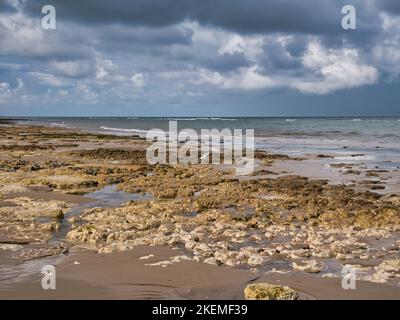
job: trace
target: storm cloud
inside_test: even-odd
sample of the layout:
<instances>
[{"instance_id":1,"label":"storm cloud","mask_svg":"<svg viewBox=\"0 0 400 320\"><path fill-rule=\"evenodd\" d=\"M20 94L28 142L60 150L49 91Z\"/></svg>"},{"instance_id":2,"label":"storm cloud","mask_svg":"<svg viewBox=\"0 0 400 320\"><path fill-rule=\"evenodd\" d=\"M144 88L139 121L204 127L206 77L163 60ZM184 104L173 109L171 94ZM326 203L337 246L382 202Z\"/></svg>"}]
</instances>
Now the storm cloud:
<instances>
[{"instance_id":1,"label":"storm cloud","mask_svg":"<svg viewBox=\"0 0 400 320\"><path fill-rule=\"evenodd\" d=\"M102 0L87 0L83 2L54 0L51 3L57 8L60 18L89 25L94 24L101 25L118 23L126 25L140 26L161 27L182 23L186 20L196 21L200 24L218 27L240 33L254 33L287 32L316 34L333 33L340 33L338 28L341 9L344 5L351 3L359 8L359 21L367 26L374 27L370 19L374 17L373 7L365 6L365 1L361 0L352 1L340 0L336 1L326 0L304 0L300 1L286 0L204 0L200 1L194 0L137 0L133 1L117 0L112 1ZM24 7L24 11L28 14L35 16L47 2L45 1L32 0L27 2ZM387 1L380 5L384 8L391 8L396 7L395 1Z\"/></svg>"}]
</instances>

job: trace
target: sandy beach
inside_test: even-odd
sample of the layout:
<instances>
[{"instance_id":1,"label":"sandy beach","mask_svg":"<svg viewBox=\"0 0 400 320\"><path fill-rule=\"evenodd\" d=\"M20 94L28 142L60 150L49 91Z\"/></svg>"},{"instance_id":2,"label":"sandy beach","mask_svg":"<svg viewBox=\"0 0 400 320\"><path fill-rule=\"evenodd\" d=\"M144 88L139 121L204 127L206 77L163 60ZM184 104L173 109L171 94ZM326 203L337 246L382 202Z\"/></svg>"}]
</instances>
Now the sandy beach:
<instances>
[{"instance_id":1,"label":"sandy beach","mask_svg":"<svg viewBox=\"0 0 400 320\"><path fill-rule=\"evenodd\" d=\"M251 176L238 177L231 166L195 165L148 165L145 155L148 142L138 136L120 136L91 133L72 129L24 125L3 121L0 130L0 297L4 299L244 299L244 289L248 284L267 283L287 286L298 292L300 299L400 299L400 215L399 170L374 170L342 164L335 154L313 155L296 157L258 150L256 154L257 169ZM42 290L40 268L47 264L56 264L57 290ZM341 286L342 266L352 266L357 272L357 289L345 291ZM338 170L332 175L320 169L330 165Z\"/></svg>"},{"instance_id":2,"label":"sandy beach","mask_svg":"<svg viewBox=\"0 0 400 320\"><path fill-rule=\"evenodd\" d=\"M239 300L243 299L243 291L246 286L252 283L263 282L279 285L289 286L299 292L301 298L306 300L323 299L376 299L398 299L400 288L369 282L359 281L357 290L343 290L339 279L325 279L304 274L290 272L282 274L278 273L255 274L245 270L188 261L177 262L163 268L154 264L168 259L177 255L177 251L164 247L155 247L139 246L131 250L123 252L108 254L100 254L90 253L70 255L57 266L57 272L60 276L57 280L57 290L44 290L38 285L39 279L19 283L3 288L0 292L1 299L114 299L188 299ZM149 255L154 255L146 259Z\"/></svg>"}]
</instances>

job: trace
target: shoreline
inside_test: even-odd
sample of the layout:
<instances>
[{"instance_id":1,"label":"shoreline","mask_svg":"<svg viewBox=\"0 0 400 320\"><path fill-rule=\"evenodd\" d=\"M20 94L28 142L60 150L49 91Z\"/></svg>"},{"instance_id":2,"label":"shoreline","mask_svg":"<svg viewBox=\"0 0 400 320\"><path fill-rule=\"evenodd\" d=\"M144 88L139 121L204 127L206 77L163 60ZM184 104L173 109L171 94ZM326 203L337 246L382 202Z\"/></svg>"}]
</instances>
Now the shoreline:
<instances>
[{"instance_id":1,"label":"shoreline","mask_svg":"<svg viewBox=\"0 0 400 320\"><path fill-rule=\"evenodd\" d=\"M382 194L400 193L400 154L400 150L396 149L377 147L357 147L351 148L347 146L324 149L313 149L312 144L310 149L305 148L306 151L289 152L289 149L281 148L277 149L275 143L264 145L265 137L256 135L256 150L282 155L282 160L268 168L271 173L268 177L291 174L306 177L310 179L324 179L335 185L344 184L353 188L358 191L370 191ZM87 129L70 127L56 126L50 124L43 123L39 124L23 124L27 126L41 126L45 128L57 129L86 134L104 136L113 139L145 139L144 134L132 133L123 133L115 131L106 131L99 129ZM107 118L99 117L98 119L142 119L139 117L135 118L125 117L113 117ZM5 119L11 121L9 125L18 125L15 119ZM291 158L299 158L303 161L291 161ZM178 118L164 117L163 120L173 119L177 120ZM392 119L395 117L383 117L383 119ZM365 119L374 119L377 117L366 117ZM343 117L343 119L351 119L354 117ZM91 121L98 118L90 117ZM24 119L24 121L31 121L31 119ZM282 120L286 117L277 117ZM210 119L221 119L219 118L206 118ZM64 117L55 117L61 119ZM162 119L157 117L153 118Z\"/></svg>"}]
</instances>

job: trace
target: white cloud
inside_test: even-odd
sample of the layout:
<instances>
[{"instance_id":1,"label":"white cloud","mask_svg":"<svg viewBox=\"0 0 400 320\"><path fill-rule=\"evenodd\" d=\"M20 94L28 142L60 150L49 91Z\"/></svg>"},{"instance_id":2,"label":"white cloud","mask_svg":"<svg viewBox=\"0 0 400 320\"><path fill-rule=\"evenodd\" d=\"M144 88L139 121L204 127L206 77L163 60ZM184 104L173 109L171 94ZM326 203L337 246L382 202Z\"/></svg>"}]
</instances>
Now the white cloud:
<instances>
[{"instance_id":1,"label":"white cloud","mask_svg":"<svg viewBox=\"0 0 400 320\"><path fill-rule=\"evenodd\" d=\"M68 77L81 77L87 75L91 72L91 66L88 62L78 61L52 61L54 62L50 62L49 66L51 71L60 75Z\"/></svg>"},{"instance_id":2,"label":"white cloud","mask_svg":"<svg viewBox=\"0 0 400 320\"><path fill-rule=\"evenodd\" d=\"M99 94L95 91L92 90L88 85L84 84L79 84L76 89L81 98L92 103L96 103L98 102Z\"/></svg>"},{"instance_id":3,"label":"white cloud","mask_svg":"<svg viewBox=\"0 0 400 320\"><path fill-rule=\"evenodd\" d=\"M210 84L216 86L223 84L224 80L222 76L219 72L213 71L206 69L200 69L199 68L198 73L194 73L194 76L198 76L193 80L193 83L198 84Z\"/></svg>"},{"instance_id":4,"label":"white cloud","mask_svg":"<svg viewBox=\"0 0 400 320\"><path fill-rule=\"evenodd\" d=\"M201 68L193 76L197 78L192 82L197 85L206 84L221 88L244 90L257 90L281 87L294 89L305 93L318 94L325 94L343 89L372 84L378 82L379 72L375 66L363 62L357 49L344 47L336 49L325 48L316 38L311 38L308 47L303 56L298 58L298 64L302 66L301 73L295 73L288 70L276 68L265 74L265 70L259 67L266 55L264 44L272 39L282 45L282 55L287 52L287 56L292 57L287 51L287 46L293 42L294 36L276 35L271 35L266 38L259 36L243 36L219 30L214 34L207 33L207 28L196 26L192 26L194 33L193 40L195 44L200 41L215 44L219 43L219 47L216 49L218 54L242 54L253 64L249 67L243 67L227 73L223 73L209 69ZM392 55L397 57L398 51L393 50ZM180 77L175 73L176 78Z\"/></svg>"},{"instance_id":5,"label":"white cloud","mask_svg":"<svg viewBox=\"0 0 400 320\"><path fill-rule=\"evenodd\" d=\"M130 79L133 84L135 87L140 88L144 87L145 84L144 77L143 73L134 73Z\"/></svg>"},{"instance_id":6,"label":"white cloud","mask_svg":"<svg viewBox=\"0 0 400 320\"><path fill-rule=\"evenodd\" d=\"M205 69L199 69L197 73L193 73L191 77L197 77L191 82L197 85L205 84L210 85L217 87L229 89L253 90L276 87L277 83L270 78L261 74L257 70L257 66L253 66L249 68L239 68L236 72L232 72L228 74L222 74L218 72Z\"/></svg>"},{"instance_id":7,"label":"white cloud","mask_svg":"<svg viewBox=\"0 0 400 320\"><path fill-rule=\"evenodd\" d=\"M302 59L306 72L305 76L298 79L293 79L289 83L290 86L304 93L325 94L341 89L347 89L359 86L377 83L379 74L377 69L373 66L367 65L362 62L356 49L343 48L339 49L328 49L323 46L317 41L313 41L309 44L308 49Z\"/></svg>"},{"instance_id":8,"label":"white cloud","mask_svg":"<svg viewBox=\"0 0 400 320\"><path fill-rule=\"evenodd\" d=\"M58 93L61 97L65 97L69 95L67 94L69 94L67 90L61 89L59 91L58 89Z\"/></svg>"},{"instance_id":9,"label":"white cloud","mask_svg":"<svg viewBox=\"0 0 400 320\"><path fill-rule=\"evenodd\" d=\"M42 29L40 22L40 11L35 19L30 17L23 12L21 8L17 6L18 11L14 13L6 12L4 13L0 12L0 54L9 55L16 55L22 57L34 57L49 58L70 56L81 57L92 57L94 50L82 35L83 33L87 37L91 37L91 31L85 27L74 24L65 23L62 32L50 32Z\"/></svg>"},{"instance_id":10,"label":"white cloud","mask_svg":"<svg viewBox=\"0 0 400 320\"><path fill-rule=\"evenodd\" d=\"M0 13L0 40L2 44L0 47L0 51L5 54L15 53L20 55L24 55L28 54L33 55L37 54L38 55L45 50L49 49L42 43L45 43L44 39L43 30L41 29L39 24L35 24L33 20L27 17L20 12L13 14Z\"/></svg>"},{"instance_id":11,"label":"white cloud","mask_svg":"<svg viewBox=\"0 0 400 320\"><path fill-rule=\"evenodd\" d=\"M399 75L400 73L400 16L392 16L381 12L380 16L382 25L381 25L383 32L384 36L380 43L374 46L372 50L372 59L375 65L384 71L390 74Z\"/></svg>"},{"instance_id":12,"label":"white cloud","mask_svg":"<svg viewBox=\"0 0 400 320\"><path fill-rule=\"evenodd\" d=\"M380 69L391 74L395 74L400 75L400 45L391 43L387 43L380 46L375 46L372 50L372 56L374 60L376 65L379 65Z\"/></svg>"},{"instance_id":13,"label":"white cloud","mask_svg":"<svg viewBox=\"0 0 400 320\"><path fill-rule=\"evenodd\" d=\"M9 100L11 93L11 91L9 83L5 82L0 82L0 103L3 103Z\"/></svg>"},{"instance_id":14,"label":"white cloud","mask_svg":"<svg viewBox=\"0 0 400 320\"><path fill-rule=\"evenodd\" d=\"M20 1L18 0L6 0L7 3L11 6L18 10L21 9L22 5L25 1L25 0Z\"/></svg>"},{"instance_id":15,"label":"white cloud","mask_svg":"<svg viewBox=\"0 0 400 320\"><path fill-rule=\"evenodd\" d=\"M263 37L259 36L241 36L237 34L226 33L224 37L221 40L222 43L219 48L218 51L219 54L235 54L239 53L244 55L248 59L254 62L256 62L263 53L263 48L262 50L263 42Z\"/></svg>"},{"instance_id":16,"label":"white cloud","mask_svg":"<svg viewBox=\"0 0 400 320\"><path fill-rule=\"evenodd\" d=\"M260 67L254 64L250 67L240 68L232 72L225 74L210 70L204 69L200 69L198 73L198 79L193 83L198 84L207 84L226 89L253 90L276 88L291 88L305 93L318 94L325 94L342 89L346 89L376 83L379 75L378 71L375 67L363 63L360 58L357 50L352 48L328 49L315 40L310 42L308 48L301 60L304 70L302 75L294 76L286 73L282 73L277 70L272 74L268 75L264 75ZM281 38L282 42L288 40Z\"/></svg>"},{"instance_id":17,"label":"white cloud","mask_svg":"<svg viewBox=\"0 0 400 320\"><path fill-rule=\"evenodd\" d=\"M63 86L67 84L66 81L61 78L49 73L37 72L31 72L30 74L36 78L43 84L49 85L55 87L59 87Z\"/></svg>"},{"instance_id":18,"label":"white cloud","mask_svg":"<svg viewBox=\"0 0 400 320\"><path fill-rule=\"evenodd\" d=\"M395 16L385 13L380 13L379 18L380 16L381 21L381 25L383 32L388 33L399 38L400 36L400 16Z\"/></svg>"},{"instance_id":19,"label":"white cloud","mask_svg":"<svg viewBox=\"0 0 400 320\"><path fill-rule=\"evenodd\" d=\"M235 89L252 90L277 87L278 83L272 79L257 72L257 66L253 66L249 68L240 68L238 73L236 73L232 76L227 78L223 83L223 88Z\"/></svg>"},{"instance_id":20,"label":"white cloud","mask_svg":"<svg viewBox=\"0 0 400 320\"><path fill-rule=\"evenodd\" d=\"M222 54L227 53L231 54L238 53L243 53L245 49L246 45L245 41L244 41L243 37L240 36L236 34L231 36L226 40L224 42L218 51L218 53Z\"/></svg>"},{"instance_id":21,"label":"white cloud","mask_svg":"<svg viewBox=\"0 0 400 320\"><path fill-rule=\"evenodd\" d=\"M120 70L120 66L114 63L112 60L108 59L97 58L96 71L96 79L98 82L103 84L113 82L127 82L132 79L126 74L125 74Z\"/></svg>"},{"instance_id":22,"label":"white cloud","mask_svg":"<svg viewBox=\"0 0 400 320\"><path fill-rule=\"evenodd\" d=\"M96 71L96 79L99 80L106 80L110 72L116 69L116 67L111 60L107 59L103 59L97 58Z\"/></svg>"},{"instance_id":23,"label":"white cloud","mask_svg":"<svg viewBox=\"0 0 400 320\"><path fill-rule=\"evenodd\" d=\"M0 103L5 103L10 101L14 101L17 98L18 94L22 92L24 87L24 83L22 79L18 78L16 80L18 85L14 88L10 87L12 86L7 82L0 82Z\"/></svg>"},{"instance_id":24,"label":"white cloud","mask_svg":"<svg viewBox=\"0 0 400 320\"><path fill-rule=\"evenodd\" d=\"M14 92L18 92L22 90L24 86L24 83L22 79L18 78L17 79L17 86L15 90L14 88Z\"/></svg>"}]
</instances>

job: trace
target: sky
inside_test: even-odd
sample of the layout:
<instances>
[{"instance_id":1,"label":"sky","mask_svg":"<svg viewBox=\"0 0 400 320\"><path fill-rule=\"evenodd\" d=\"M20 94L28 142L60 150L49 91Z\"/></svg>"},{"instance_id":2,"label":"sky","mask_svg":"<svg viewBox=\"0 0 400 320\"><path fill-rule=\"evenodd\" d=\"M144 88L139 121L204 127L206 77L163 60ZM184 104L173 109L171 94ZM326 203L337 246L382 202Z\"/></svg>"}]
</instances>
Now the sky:
<instances>
[{"instance_id":1,"label":"sky","mask_svg":"<svg viewBox=\"0 0 400 320\"><path fill-rule=\"evenodd\" d=\"M400 0L146 0L88 0L84 1L38 0L0 0L0 116L400 116ZM343 30L342 25L342 7L349 4L356 8L356 30ZM56 30L42 29L42 7L49 4L56 8Z\"/></svg>"}]
</instances>

